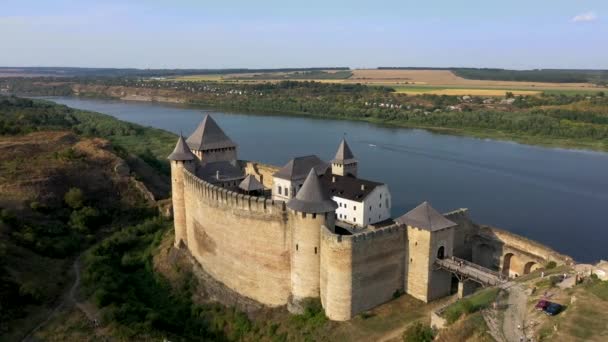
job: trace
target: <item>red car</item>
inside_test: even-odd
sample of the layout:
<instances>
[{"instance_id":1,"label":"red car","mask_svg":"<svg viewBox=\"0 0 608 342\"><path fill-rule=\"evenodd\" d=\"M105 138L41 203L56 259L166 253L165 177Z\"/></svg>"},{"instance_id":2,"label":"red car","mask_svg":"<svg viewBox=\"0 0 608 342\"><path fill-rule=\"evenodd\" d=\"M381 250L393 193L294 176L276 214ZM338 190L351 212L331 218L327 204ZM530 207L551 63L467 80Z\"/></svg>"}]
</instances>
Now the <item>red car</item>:
<instances>
[{"instance_id":1,"label":"red car","mask_svg":"<svg viewBox=\"0 0 608 342\"><path fill-rule=\"evenodd\" d=\"M540 310L538 311L543 311L552 303L546 300L541 300L535 305L535 309Z\"/></svg>"}]
</instances>

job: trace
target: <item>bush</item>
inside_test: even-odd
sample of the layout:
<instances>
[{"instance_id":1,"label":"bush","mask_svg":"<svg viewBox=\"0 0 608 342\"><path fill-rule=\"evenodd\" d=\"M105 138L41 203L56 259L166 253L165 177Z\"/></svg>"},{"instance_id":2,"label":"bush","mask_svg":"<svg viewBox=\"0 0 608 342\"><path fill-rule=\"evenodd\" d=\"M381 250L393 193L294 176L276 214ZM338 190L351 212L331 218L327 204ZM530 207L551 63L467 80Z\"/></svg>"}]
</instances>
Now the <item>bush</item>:
<instances>
[{"instance_id":1,"label":"bush","mask_svg":"<svg viewBox=\"0 0 608 342\"><path fill-rule=\"evenodd\" d=\"M474 313L487 307L495 300L499 293L499 289L493 288L489 288L480 291L467 298L464 298L448 306L444 314L446 319L449 324L453 323L459 319L462 315Z\"/></svg>"},{"instance_id":2,"label":"bush","mask_svg":"<svg viewBox=\"0 0 608 342\"><path fill-rule=\"evenodd\" d=\"M418 322L412 325L404 332L403 337L403 342L432 342L435 336L435 333L432 328L428 325L423 324Z\"/></svg>"},{"instance_id":3,"label":"bush","mask_svg":"<svg viewBox=\"0 0 608 342\"><path fill-rule=\"evenodd\" d=\"M77 209L81 208L84 204L84 196L82 190L78 188L70 188L68 192L64 195L64 200L67 205L71 208L73 209Z\"/></svg>"},{"instance_id":4,"label":"bush","mask_svg":"<svg viewBox=\"0 0 608 342\"><path fill-rule=\"evenodd\" d=\"M94 208L86 206L79 210L75 210L71 213L69 223L70 227L75 230L82 233L87 233L91 229L95 228L98 226L100 214L98 210Z\"/></svg>"},{"instance_id":5,"label":"bush","mask_svg":"<svg viewBox=\"0 0 608 342\"><path fill-rule=\"evenodd\" d=\"M546 264L545 268L549 270L552 269L554 269L557 265L555 261L550 261Z\"/></svg>"}]
</instances>

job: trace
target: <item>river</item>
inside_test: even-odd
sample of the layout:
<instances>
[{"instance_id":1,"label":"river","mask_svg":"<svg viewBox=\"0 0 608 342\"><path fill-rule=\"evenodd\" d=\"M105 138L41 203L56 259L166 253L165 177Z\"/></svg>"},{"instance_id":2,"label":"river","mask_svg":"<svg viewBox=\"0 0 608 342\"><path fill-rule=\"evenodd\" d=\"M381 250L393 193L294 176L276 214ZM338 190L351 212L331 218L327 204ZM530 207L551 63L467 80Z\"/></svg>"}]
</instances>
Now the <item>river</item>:
<instances>
[{"instance_id":1,"label":"river","mask_svg":"<svg viewBox=\"0 0 608 342\"><path fill-rule=\"evenodd\" d=\"M444 212L459 208L469 208L470 215L476 222L499 227L541 242L580 261L590 262L608 257L608 153L537 147L508 142L438 134L423 130L386 127L367 123L271 115L210 111L176 105L126 101L55 97L49 99L68 106L108 114L123 120L187 135L193 131L206 112L211 113L221 127L239 146L239 158L281 165L296 156L315 154L327 161L332 158L344 133L358 161L360 177L387 183L392 193L393 201L392 213L395 218L427 199L436 209Z\"/></svg>"}]
</instances>

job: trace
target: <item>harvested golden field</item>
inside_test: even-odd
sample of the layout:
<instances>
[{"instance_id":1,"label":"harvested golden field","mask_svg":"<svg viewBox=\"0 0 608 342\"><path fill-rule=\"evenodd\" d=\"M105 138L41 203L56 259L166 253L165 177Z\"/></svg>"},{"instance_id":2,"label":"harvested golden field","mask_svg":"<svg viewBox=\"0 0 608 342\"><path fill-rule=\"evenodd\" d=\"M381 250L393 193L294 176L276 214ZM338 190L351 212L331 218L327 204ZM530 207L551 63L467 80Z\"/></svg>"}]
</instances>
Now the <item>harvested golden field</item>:
<instances>
[{"instance_id":1,"label":"harvested golden field","mask_svg":"<svg viewBox=\"0 0 608 342\"><path fill-rule=\"evenodd\" d=\"M461 96L465 95L476 96L505 96L507 92L511 92L516 95L537 95L541 93L541 91L533 90L520 90L498 89L465 88L457 88L435 89L431 87L427 89L418 87L408 88L410 87L396 87L396 92L411 95L429 94L436 95L440 95Z\"/></svg>"},{"instance_id":2,"label":"harvested golden field","mask_svg":"<svg viewBox=\"0 0 608 342\"><path fill-rule=\"evenodd\" d=\"M531 87L554 88L568 87L569 88L591 88L592 85L585 83L553 83L531 82L498 81L480 80L469 80L455 75L452 71L446 70L389 70L367 69L357 69L352 71L353 75L348 81L357 81L363 83L404 83L406 82L421 85L441 85L464 86L503 87Z\"/></svg>"}]
</instances>

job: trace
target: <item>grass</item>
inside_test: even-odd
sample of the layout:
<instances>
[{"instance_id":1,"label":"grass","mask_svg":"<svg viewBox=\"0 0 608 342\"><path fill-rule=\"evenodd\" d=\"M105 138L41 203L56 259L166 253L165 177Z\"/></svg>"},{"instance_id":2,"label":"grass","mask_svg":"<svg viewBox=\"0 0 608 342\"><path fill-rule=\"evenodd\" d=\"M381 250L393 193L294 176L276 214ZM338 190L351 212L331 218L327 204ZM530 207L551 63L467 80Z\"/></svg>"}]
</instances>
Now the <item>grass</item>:
<instances>
[{"instance_id":1,"label":"grass","mask_svg":"<svg viewBox=\"0 0 608 342\"><path fill-rule=\"evenodd\" d=\"M488 328L482 315L480 312L475 312L450 326L441 332L435 341L441 342L464 341L490 342L495 340L488 334Z\"/></svg>"},{"instance_id":2,"label":"grass","mask_svg":"<svg viewBox=\"0 0 608 342\"><path fill-rule=\"evenodd\" d=\"M470 296L457 301L446 308L443 314L449 324L456 322L460 317L466 314L471 314L487 307L496 299L500 290L497 288L486 288Z\"/></svg>"}]
</instances>

